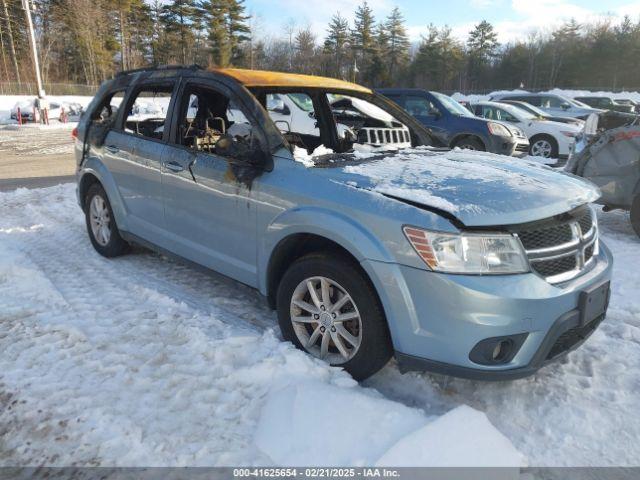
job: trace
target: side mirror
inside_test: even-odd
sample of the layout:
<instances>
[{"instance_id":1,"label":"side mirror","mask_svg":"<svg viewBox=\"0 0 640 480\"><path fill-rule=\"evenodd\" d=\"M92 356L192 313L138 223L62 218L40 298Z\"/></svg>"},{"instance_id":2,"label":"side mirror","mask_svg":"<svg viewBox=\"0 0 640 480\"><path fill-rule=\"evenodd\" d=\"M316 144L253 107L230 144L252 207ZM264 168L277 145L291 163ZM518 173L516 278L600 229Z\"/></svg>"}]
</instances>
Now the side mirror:
<instances>
[{"instance_id":1,"label":"side mirror","mask_svg":"<svg viewBox=\"0 0 640 480\"><path fill-rule=\"evenodd\" d=\"M278 128L281 133L290 133L291 131L290 123L284 120L279 120L275 121L276 128Z\"/></svg>"},{"instance_id":2,"label":"side mirror","mask_svg":"<svg viewBox=\"0 0 640 480\"><path fill-rule=\"evenodd\" d=\"M267 106L267 110L271 112L278 113L284 115L290 115L290 110L281 98L276 98L269 101Z\"/></svg>"},{"instance_id":3,"label":"side mirror","mask_svg":"<svg viewBox=\"0 0 640 480\"><path fill-rule=\"evenodd\" d=\"M436 108L429 109L429 110L428 115L434 117L435 120L438 120L442 115L440 111Z\"/></svg>"},{"instance_id":4,"label":"side mirror","mask_svg":"<svg viewBox=\"0 0 640 480\"><path fill-rule=\"evenodd\" d=\"M562 103L561 106L562 109L564 110L568 110L570 108L570 104L566 103Z\"/></svg>"}]
</instances>

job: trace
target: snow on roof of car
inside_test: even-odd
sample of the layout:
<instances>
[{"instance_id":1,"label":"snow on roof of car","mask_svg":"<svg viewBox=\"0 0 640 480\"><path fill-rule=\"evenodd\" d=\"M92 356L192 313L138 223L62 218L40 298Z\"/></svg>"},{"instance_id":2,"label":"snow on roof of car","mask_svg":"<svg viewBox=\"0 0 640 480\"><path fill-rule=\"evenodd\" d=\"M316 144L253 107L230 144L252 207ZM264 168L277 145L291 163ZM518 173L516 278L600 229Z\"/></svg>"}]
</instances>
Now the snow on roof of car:
<instances>
[{"instance_id":1,"label":"snow on roof of car","mask_svg":"<svg viewBox=\"0 0 640 480\"><path fill-rule=\"evenodd\" d=\"M232 77L247 87L292 87L317 88L343 90L365 93L373 93L370 89L360 85L353 83L333 78L298 74L268 71L226 68L212 70Z\"/></svg>"}]
</instances>

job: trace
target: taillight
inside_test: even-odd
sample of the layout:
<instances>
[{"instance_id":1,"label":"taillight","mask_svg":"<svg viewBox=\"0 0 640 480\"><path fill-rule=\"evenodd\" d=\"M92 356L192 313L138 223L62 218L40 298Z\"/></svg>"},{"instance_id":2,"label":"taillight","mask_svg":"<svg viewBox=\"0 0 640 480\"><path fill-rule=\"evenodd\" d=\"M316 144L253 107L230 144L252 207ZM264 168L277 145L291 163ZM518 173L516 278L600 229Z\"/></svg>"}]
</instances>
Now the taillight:
<instances>
[{"instance_id":1,"label":"taillight","mask_svg":"<svg viewBox=\"0 0 640 480\"><path fill-rule=\"evenodd\" d=\"M76 127L72 130L71 135L74 140L78 139L78 128Z\"/></svg>"}]
</instances>

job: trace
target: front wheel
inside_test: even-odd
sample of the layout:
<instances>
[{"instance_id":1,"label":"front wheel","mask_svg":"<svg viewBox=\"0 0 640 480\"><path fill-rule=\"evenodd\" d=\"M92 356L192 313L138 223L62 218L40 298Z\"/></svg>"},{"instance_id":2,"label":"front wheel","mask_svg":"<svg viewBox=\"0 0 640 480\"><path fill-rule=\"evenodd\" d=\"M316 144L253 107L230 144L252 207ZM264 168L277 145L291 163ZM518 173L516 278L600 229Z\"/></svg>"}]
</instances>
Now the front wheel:
<instances>
[{"instance_id":1,"label":"front wheel","mask_svg":"<svg viewBox=\"0 0 640 480\"><path fill-rule=\"evenodd\" d=\"M467 137L459 140L455 143L455 147L460 147L458 148L477 151L485 151L485 148L481 141L476 138L472 137Z\"/></svg>"},{"instance_id":2,"label":"front wheel","mask_svg":"<svg viewBox=\"0 0 640 480\"><path fill-rule=\"evenodd\" d=\"M558 158L558 144L556 140L552 137L547 135L540 135L538 136L534 136L530 141L530 149L529 151L530 155L535 156L546 158Z\"/></svg>"},{"instance_id":3,"label":"front wheel","mask_svg":"<svg viewBox=\"0 0 640 480\"><path fill-rule=\"evenodd\" d=\"M385 365L392 354L392 348L384 314L376 293L360 268L347 258L323 253L309 254L295 261L283 276L277 291L277 308L280 327L284 337L302 350L335 366L341 366L357 380L362 380L372 375Z\"/></svg>"},{"instance_id":4,"label":"front wheel","mask_svg":"<svg viewBox=\"0 0 640 480\"><path fill-rule=\"evenodd\" d=\"M636 234L640 237L640 193L638 193L633 200L630 211L630 220L633 228Z\"/></svg>"}]
</instances>

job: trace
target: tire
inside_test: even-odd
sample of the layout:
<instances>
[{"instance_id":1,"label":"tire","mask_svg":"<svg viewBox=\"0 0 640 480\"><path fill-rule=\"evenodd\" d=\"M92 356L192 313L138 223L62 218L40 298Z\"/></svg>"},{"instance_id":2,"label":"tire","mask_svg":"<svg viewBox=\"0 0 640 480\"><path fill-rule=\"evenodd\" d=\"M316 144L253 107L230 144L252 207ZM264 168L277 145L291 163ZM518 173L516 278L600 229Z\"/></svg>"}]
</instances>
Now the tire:
<instances>
[{"instance_id":1,"label":"tire","mask_svg":"<svg viewBox=\"0 0 640 480\"><path fill-rule=\"evenodd\" d=\"M529 154L533 156L540 156L544 158L553 158L557 159L559 156L559 148L556 139L549 135L535 135L530 140L530 145Z\"/></svg>"},{"instance_id":2,"label":"tire","mask_svg":"<svg viewBox=\"0 0 640 480\"><path fill-rule=\"evenodd\" d=\"M128 252L130 247L128 243L122 239L118 228L116 224L111 205L105 191L99 183L95 183L89 188L85 198L85 215L87 231L92 244L96 251L103 256L109 258L120 256Z\"/></svg>"},{"instance_id":3,"label":"tire","mask_svg":"<svg viewBox=\"0 0 640 480\"><path fill-rule=\"evenodd\" d=\"M640 237L640 193L634 197L630 210L630 218L631 224L636 234Z\"/></svg>"},{"instance_id":4,"label":"tire","mask_svg":"<svg viewBox=\"0 0 640 480\"><path fill-rule=\"evenodd\" d=\"M342 367L358 381L367 378L382 368L391 357L393 350L383 310L375 290L362 270L349 258L328 253L314 253L302 257L294 262L285 273L278 287L277 296L277 310L280 328L284 338L292 342L298 348L333 365ZM315 303L308 285L308 280L316 292L317 298ZM293 302L306 304L307 310L301 308ZM322 350L325 337L327 346L324 355ZM326 291L330 301L325 301ZM350 297L345 302L345 293ZM332 312L333 305L339 306ZM292 318L304 320L295 322ZM350 336L344 336L345 330ZM326 290L322 286L324 281Z\"/></svg>"},{"instance_id":5,"label":"tire","mask_svg":"<svg viewBox=\"0 0 640 480\"><path fill-rule=\"evenodd\" d=\"M455 142L454 146L462 149L466 149L478 151L486 151L485 147L480 140L474 137L465 137Z\"/></svg>"}]
</instances>

